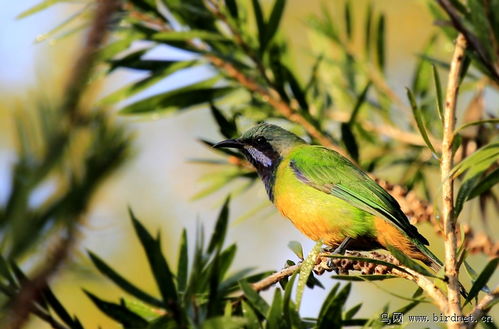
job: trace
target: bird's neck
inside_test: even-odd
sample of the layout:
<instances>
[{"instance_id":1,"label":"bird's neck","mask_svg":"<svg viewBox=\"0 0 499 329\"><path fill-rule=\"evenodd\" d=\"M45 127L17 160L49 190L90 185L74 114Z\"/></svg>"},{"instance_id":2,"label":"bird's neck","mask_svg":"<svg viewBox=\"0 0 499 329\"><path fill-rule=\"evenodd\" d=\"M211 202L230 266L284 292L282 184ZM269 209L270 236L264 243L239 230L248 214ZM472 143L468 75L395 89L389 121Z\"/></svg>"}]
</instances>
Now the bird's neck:
<instances>
[{"instance_id":1,"label":"bird's neck","mask_svg":"<svg viewBox=\"0 0 499 329\"><path fill-rule=\"evenodd\" d=\"M280 159L279 161L275 161L270 167L263 167L257 168L258 175L259 175L263 182L270 201L274 202L274 194L273 190L277 168L280 162Z\"/></svg>"}]
</instances>

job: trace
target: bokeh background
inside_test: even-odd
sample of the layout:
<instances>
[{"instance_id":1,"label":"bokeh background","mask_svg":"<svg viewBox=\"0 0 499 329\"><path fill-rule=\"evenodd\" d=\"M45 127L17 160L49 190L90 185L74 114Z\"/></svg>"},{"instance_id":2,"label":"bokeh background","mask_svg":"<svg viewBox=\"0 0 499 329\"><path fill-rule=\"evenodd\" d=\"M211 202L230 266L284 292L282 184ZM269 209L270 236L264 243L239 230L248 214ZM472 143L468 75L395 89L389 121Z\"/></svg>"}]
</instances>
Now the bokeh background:
<instances>
[{"instance_id":1,"label":"bokeh background","mask_svg":"<svg viewBox=\"0 0 499 329\"><path fill-rule=\"evenodd\" d=\"M87 327L113 328L117 326L96 309L82 292L82 288L99 293L105 291L106 297L119 298L119 292L112 284L97 275L85 254L86 249L94 251L120 272L149 291L155 292L155 288L139 245L134 235L127 213L127 206L131 206L148 228L162 230L165 252L173 258L168 260L175 264L177 243L183 226L189 229L191 242L196 224L200 222L210 229L226 193L220 192L205 198L193 200L194 196L207 185L200 178L213 171L213 167L193 163L188 160L198 158L217 158L213 153L196 140L201 137L215 141L221 139L208 111L193 109L173 116L139 118L119 117L134 133L134 157L122 170L110 178L100 189L87 219L79 231L80 244L72 254L70 262L58 272L57 279L53 281L55 291L67 307L79 316ZM13 112L20 108L33 107L39 97L57 97L63 86L69 70L82 42L82 33L77 33L57 41L44 34L79 9L79 5L61 4L22 20L15 19L18 14L37 3L33 0L3 2L0 14L0 166L0 202L4 202L9 189L11 166L15 158L15 134L13 122ZM307 252L314 244L303 236L269 206L263 186L257 184L232 201L229 242L238 242L238 250L234 270L253 266L261 270L279 270L287 259L296 259L287 246L290 240L300 241ZM409 85L416 57L434 30L432 18L423 0L386 0L375 2L376 8L387 15L387 75L392 87L402 96L404 86ZM290 41L294 60L302 65L304 74L313 62L308 53L320 46L304 27L307 17L322 11L321 0L289 0L281 27L283 35ZM387 290L405 295L417 287L406 281L398 279L379 284L379 288L370 283L355 283L348 304L352 306L362 301L361 316L369 316L382 309L385 300L396 306L404 302L383 291ZM137 97L152 94L208 77L211 73L208 68L199 67L177 73ZM303 314L313 316L317 314L319 305L334 282L325 275L321 280L327 289L306 290L302 310ZM99 88L97 97L105 95L125 84L141 77L137 73L119 70L113 73ZM188 54L166 47L150 55L165 58L184 57ZM428 226L421 229L432 241L432 248L438 255L442 255L442 247ZM341 1L329 1L328 6L332 16L341 19ZM411 314L430 314L437 311L430 305L424 304L413 310ZM362 15L367 1L355 0L353 7L355 15ZM243 220L237 220L259 205L264 205L264 210ZM471 263L483 268L485 257L474 256ZM35 319L30 324L30 328L46 328L45 324ZM440 49L442 56L449 56L451 49ZM47 191L42 189L38 192L41 199ZM264 0L263 5L268 7L271 2ZM497 218L493 218L494 229L497 225Z\"/></svg>"}]
</instances>

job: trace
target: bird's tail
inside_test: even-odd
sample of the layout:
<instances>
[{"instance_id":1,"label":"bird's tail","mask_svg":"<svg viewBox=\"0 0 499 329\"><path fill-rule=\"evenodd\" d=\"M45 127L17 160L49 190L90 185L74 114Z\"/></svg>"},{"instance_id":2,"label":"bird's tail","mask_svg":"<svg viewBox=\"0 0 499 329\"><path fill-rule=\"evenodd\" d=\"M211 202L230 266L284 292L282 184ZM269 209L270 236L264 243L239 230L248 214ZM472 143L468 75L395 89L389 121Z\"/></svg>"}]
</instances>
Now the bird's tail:
<instances>
[{"instance_id":1,"label":"bird's tail","mask_svg":"<svg viewBox=\"0 0 499 329\"><path fill-rule=\"evenodd\" d=\"M438 273L443 266L443 265L442 261L429 250L426 246L418 244L418 249L426 256L426 260L423 262L426 264L436 273ZM462 282L458 282L460 293L463 297L463 298L467 299L468 295L468 293L464 287L461 283Z\"/></svg>"}]
</instances>

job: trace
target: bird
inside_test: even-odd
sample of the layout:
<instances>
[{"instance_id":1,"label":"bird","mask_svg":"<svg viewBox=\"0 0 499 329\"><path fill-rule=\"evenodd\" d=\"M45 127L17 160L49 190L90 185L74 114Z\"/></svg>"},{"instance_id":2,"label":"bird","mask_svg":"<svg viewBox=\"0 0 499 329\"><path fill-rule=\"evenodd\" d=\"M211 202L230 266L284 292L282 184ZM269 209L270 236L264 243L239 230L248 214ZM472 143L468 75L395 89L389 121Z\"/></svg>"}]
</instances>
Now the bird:
<instances>
[{"instance_id":1,"label":"bird","mask_svg":"<svg viewBox=\"0 0 499 329\"><path fill-rule=\"evenodd\" d=\"M231 148L239 150L255 168L265 187L269 199L284 217L288 218L297 229L314 241L322 241L325 245L336 248L336 252L343 253L346 249L351 250L364 251L395 248L409 257L421 261L436 272L443 266L442 262L427 247L430 243L409 221L394 198L363 171L348 159L335 151L319 145L311 145L293 133L276 125L261 122L247 131L237 138L224 140L212 146L216 148Z\"/></svg>"}]
</instances>

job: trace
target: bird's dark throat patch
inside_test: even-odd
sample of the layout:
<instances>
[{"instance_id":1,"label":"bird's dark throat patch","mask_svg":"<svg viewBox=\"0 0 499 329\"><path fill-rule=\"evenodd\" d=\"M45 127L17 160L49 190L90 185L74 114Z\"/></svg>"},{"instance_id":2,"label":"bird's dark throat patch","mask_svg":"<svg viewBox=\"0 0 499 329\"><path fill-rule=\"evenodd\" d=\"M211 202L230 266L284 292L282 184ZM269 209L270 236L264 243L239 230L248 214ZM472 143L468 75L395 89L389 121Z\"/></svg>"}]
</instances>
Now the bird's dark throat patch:
<instances>
[{"instance_id":1,"label":"bird's dark throat patch","mask_svg":"<svg viewBox=\"0 0 499 329\"><path fill-rule=\"evenodd\" d=\"M241 150L250 163L255 167L264 184L270 200L273 201L274 198L273 193L273 188L275 180L275 173L278 166L281 161L281 157L279 153L273 149L271 145L265 140L260 139L255 141L245 141L245 146Z\"/></svg>"}]
</instances>

